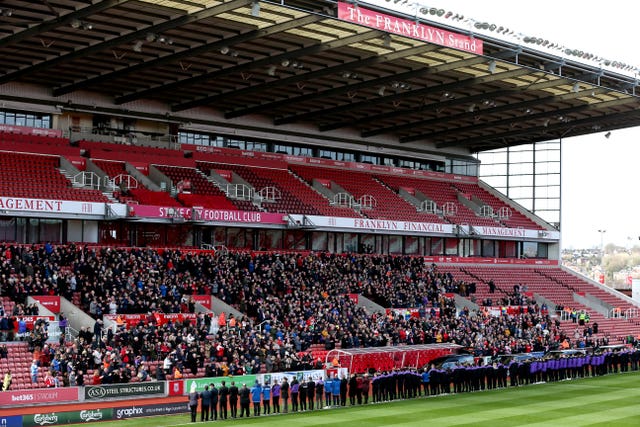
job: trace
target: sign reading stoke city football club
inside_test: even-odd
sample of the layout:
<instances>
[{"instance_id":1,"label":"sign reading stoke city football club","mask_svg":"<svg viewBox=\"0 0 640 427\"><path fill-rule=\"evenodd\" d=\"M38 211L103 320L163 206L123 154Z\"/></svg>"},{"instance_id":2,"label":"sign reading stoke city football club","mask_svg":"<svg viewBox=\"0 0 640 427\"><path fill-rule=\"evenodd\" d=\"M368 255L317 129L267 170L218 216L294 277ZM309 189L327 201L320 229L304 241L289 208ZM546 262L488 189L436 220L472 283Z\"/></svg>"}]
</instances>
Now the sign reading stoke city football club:
<instances>
[{"instance_id":1,"label":"sign reading stoke city football club","mask_svg":"<svg viewBox=\"0 0 640 427\"><path fill-rule=\"evenodd\" d=\"M426 42L476 54L483 54L483 44L482 40L462 34L449 31L423 24L415 20L405 19L365 8L358 5L342 2L338 2L338 18L342 20L365 26L386 32L408 37Z\"/></svg>"}]
</instances>

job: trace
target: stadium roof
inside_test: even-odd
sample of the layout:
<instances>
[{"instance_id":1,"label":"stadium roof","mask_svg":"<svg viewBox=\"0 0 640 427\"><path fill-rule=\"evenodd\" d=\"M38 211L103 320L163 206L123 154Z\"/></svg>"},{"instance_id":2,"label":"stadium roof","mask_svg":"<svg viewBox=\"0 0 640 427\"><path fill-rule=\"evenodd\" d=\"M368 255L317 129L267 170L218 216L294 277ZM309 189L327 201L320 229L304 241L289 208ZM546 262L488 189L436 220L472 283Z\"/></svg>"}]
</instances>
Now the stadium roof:
<instances>
[{"instance_id":1,"label":"stadium roof","mask_svg":"<svg viewBox=\"0 0 640 427\"><path fill-rule=\"evenodd\" d=\"M0 100L60 105L66 109L92 107L72 95L80 93L94 93L113 102L113 109L94 108L97 113L131 112L144 102L164 106L166 113L148 117L188 119L193 109L212 108L227 120L260 116L268 119L275 129L302 123L318 136L346 129L352 130L363 145L383 136L401 147L428 145L439 149L458 149L469 153L509 146L640 125L637 79L483 35L484 51L478 54L385 32L337 18L337 2L317 0L100 0L4 0L0 8ZM42 87L47 95L39 100L25 93L24 87ZM423 24L463 34L462 30L444 27L442 23L423 21Z\"/></svg>"}]
</instances>

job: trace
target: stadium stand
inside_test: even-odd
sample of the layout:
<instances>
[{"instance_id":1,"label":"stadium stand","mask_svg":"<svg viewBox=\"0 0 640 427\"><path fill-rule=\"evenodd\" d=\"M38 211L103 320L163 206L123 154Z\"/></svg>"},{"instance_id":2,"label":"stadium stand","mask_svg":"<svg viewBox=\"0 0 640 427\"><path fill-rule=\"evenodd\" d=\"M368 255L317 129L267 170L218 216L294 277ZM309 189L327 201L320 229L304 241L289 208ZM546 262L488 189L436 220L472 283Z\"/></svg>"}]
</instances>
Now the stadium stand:
<instances>
[{"instance_id":1,"label":"stadium stand","mask_svg":"<svg viewBox=\"0 0 640 427\"><path fill-rule=\"evenodd\" d=\"M446 28L453 45L421 40L397 30L392 36L345 17L353 2L295 0L279 2L144 1L135 9L125 2L63 1L55 4L11 0L0 11L8 28L0 46L2 55L0 129L0 169L0 342L0 371L14 371L14 389L75 385L139 382L157 379L188 378L321 368L327 363L349 366L352 375L378 371L372 381L375 401L415 396L415 390L390 391L397 375L416 385L416 369L462 346L478 360L513 354L636 342L640 337L637 306L624 297L558 267L560 224L550 225L478 180L480 152L623 128L640 123L635 102L637 79L604 69L492 37L481 49L483 35L428 21L441 10L418 7L413 17L395 15L390 4L369 12L407 26L419 18L428 33ZM69 166L113 179L130 171L144 184L132 186L110 182L102 190L82 188L63 174ZM432 394L477 390L480 381L469 381L470 373L432 369ZM513 385L585 375L558 365L570 358L549 361L549 374L510 373ZM75 331L63 313L39 316L49 309L28 299L38 295L71 300ZM507 363L469 369L484 384L506 386ZM95 202L101 206L66 202L64 211L24 209L23 199ZM594 358L590 360L592 374L619 365ZM47 20L57 9L73 11L69 18ZM196 301L219 302L214 311ZM213 211L199 217L195 207ZM437 352L420 346L438 344ZM442 8L442 20L453 17Z\"/></svg>"},{"instance_id":2,"label":"stadium stand","mask_svg":"<svg viewBox=\"0 0 640 427\"><path fill-rule=\"evenodd\" d=\"M572 324L555 322L527 292L542 292L550 300L564 297L543 284L551 281L533 269L426 265L421 258L367 255L243 253L189 255L180 251L98 248L69 246L47 247L27 247L7 246L2 251L4 283L14 307L5 300L5 318L12 324L20 318L27 296L58 294L78 303L80 309L99 320L107 313L113 315L141 314L131 329L124 323L114 331L99 324L94 330L82 330L71 342L62 340L46 348L52 361L44 363L47 367L62 361L85 374L86 381L119 381L157 375L155 368L168 356L190 377L219 372L255 372L286 369L318 362L333 348L350 349L404 344L455 343L471 349L479 356L556 348L566 340L584 345L627 338L611 334L604 324L599 334L572 335ZM193 294L212 295L239 309L245 317L220 321L221 314L194 316L190 322L159 323L155 313L194 313ZM493 279L503 298L489 306L510 307L509 311L490 314L487 307L473 312L455 305L453 294L466 298ZM392 311L382 315L367 313L346 295L354 293L369 297ZM366 371L381 359L373 352L354 367ZM8 362L22 369L28 358L21 343L17 358ZM31 331L28 348L30 353L41 351ZM458 273L467 278L477 278L477 283L456 279ZM518 281L518 290L512 289L515 277ZM415 315L406 315L408 309L415 309ZM3 330L3 336L9 337L9 331ZM20 387L30 386L20 381Z\"/></svg>"}]
</instances>

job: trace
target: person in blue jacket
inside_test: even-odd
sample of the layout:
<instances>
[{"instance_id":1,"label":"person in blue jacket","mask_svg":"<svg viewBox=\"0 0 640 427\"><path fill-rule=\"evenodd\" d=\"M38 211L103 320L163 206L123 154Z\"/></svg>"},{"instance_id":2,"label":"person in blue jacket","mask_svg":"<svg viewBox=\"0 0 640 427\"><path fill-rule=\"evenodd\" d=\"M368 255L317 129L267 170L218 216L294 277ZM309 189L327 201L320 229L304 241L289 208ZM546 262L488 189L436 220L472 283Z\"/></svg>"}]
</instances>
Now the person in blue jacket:
<instances>
[{"instance_id":1,"label":"person in blue jacket","mask_svg":"<svg viewBox=\"0 0 640 427\"><path fill-rule=\"evenodd\" d=\"M333 379L331 384L332 386L333 406L339 406L340 404L340 397L341 381L336 375Z\"/></svg>"},{"instance_id":2,"label":"person in blue jacket","mask_svg":"<svg viewBox=\"0 0 640 427\"><path fill-rule=\"evenodd\" d=\"M324 382L325 405L325 406L329 408L332 404L332 388L333 380L329 376Z\"/></svg>"},{"instance_id":3,"label":"person in blue jacket","mask_svg":"<svg viewBox=\"0 0 640 427\"><path fill-rule=\"evenodd\" d=\"M262 394L263 410L263 414L270 414L271 408L270 402L271 400L271 388L269 384L265 382L263 386L262 387Z\"/></svg>"},{"instance_id":4,"label":"person in blue jacket","mask_svg":"<svg viewBox=\"0 0 640 427\"><path fill-rule=\"evenodd\" d=\"M425 396L429 396L429 388L430 374L428 369L424 367L422 375L421 373L422 381L421 379L423 390L423 392Z\"/></svg>"},{"instance_id":5,"label":"person in blue jacket","mask_svg":"<svg viewBox=\"0 0 640 427\"><path fill-rule=\"evenodd\" d=\"M260 404L262 396L262 388L257 380L256 380L254 385L251 389L251 394L254 411L254 416L259 416L260 414Z\"/></svg>"}]
</instances>

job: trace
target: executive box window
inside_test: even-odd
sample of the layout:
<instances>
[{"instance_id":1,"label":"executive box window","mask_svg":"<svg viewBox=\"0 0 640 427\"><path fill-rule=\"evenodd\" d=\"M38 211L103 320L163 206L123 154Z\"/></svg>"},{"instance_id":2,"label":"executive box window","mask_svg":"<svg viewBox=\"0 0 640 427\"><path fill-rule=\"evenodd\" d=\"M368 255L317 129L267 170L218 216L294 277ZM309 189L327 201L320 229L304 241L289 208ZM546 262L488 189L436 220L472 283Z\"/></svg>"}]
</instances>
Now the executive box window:
<instances>
[{"instance_id":1,"label":"executive box window","mask_svg":"<svg viewBox=\"0 0 640 427\"><path fill-rule=\"evenodd\" d=\"M52 119L50 114L42 114L22 112L6 111L0 111L0 124L31 127L36 128L43 128L50 129L51 127Z\"/></svg>"}]
</instances>

